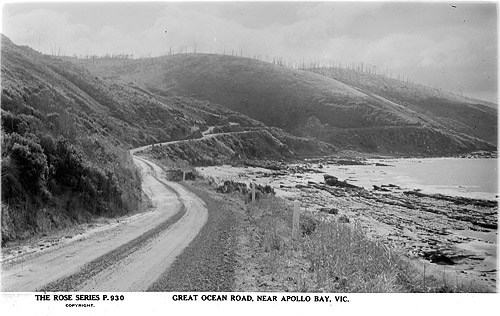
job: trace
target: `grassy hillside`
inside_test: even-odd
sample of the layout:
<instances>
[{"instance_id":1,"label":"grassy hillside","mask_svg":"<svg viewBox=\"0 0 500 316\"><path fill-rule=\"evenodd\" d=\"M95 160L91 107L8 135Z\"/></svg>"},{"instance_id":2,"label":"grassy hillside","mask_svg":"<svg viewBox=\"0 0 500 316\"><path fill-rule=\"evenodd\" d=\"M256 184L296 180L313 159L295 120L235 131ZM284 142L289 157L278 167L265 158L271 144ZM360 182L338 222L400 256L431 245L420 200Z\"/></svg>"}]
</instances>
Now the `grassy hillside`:
<instances>
[{"instance_id":1,"label":"grassy hillside","mask_svg":"<svg viewBox=\"0 0 500 316\"><path fill-rule=\"evenodd\" d=\"M495 109L444 93L430 98L425 95L420 96L420 90L403 89L392 83L371 81L364 82L364 78L339 81L337 77L300 70L295 70L247 58L204 54L179 54L150 59L132 60L102 59L73 61L87 67L90 71L124 82L133 82L145 90L167 96L183 95L220 104L229 109L243 113L267 125L279 127L298 136L314 137L340 147L375 153L427 155L449 155L483 149L496 150L496 127L497 114Z\"/></svg>"},{"instance_id":2,"label":"grassy hillside","mask_svg":"<svg viewBox=\"0 0 500 316\"><path fill-rule=\"evenodd\" d=\"M419 116L425 116L431 124L437 128L450 129L455 132L473 136L493 144L497 144L497 106L489 102L469 98L435 88L374 74L339 68L314 68L309 71L337 80L356 88L373 97L382 100L387 104L394 103L412 111Z\"/></svg>"},{"instance_id":3,"label":"grassy hillside","mask_svg":"<svg viewBox=\"0 0 500 316\"><path fill-rule=\"evenodd\" d=\"M260 129L265 127L262 123L213 103L183 96L165 96L152 94L132 82L116 82L110 79L105 79L72 63L38 53L28 47L19 47L2 35L1 93L2 151L2 242L28 237L35 234L89 220L96 216L114 216L137 211L141 201L140 176L128 153L128 149L153 143L199 137L203 131L218 126L237 126L241 129ZM282 139L293 137L282 132Z\"/></svg>"}]
</instances>

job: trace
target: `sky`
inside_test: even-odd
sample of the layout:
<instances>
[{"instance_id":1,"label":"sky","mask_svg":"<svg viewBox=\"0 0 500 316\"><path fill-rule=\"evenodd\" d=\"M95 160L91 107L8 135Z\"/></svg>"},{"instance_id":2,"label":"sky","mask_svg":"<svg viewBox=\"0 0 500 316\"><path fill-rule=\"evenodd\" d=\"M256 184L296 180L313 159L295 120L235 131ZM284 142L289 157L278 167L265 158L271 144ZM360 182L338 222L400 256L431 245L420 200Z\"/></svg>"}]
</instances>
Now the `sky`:
<instances>
[{"instance_id":1,"label":"sky","mask_svg":"<svg viewBox=\"0 0 500 316\"><path fill-rule=\"evenodd\" d=\"M133 2L25 3L13 2L4 4L2 11L2 32L18 45L27 45L40 52L70 55L132 54L136 57L165 55L170 49L177 53L180 49L205 53L236 53L244 56L279 57L289 61L357 63L374 66L380 71L388 70L394 76L399 74L423 84L491 102L498 103L497 62L497 2L487 2L328 2L247 2Z\"/></svg>"}]
</instances>

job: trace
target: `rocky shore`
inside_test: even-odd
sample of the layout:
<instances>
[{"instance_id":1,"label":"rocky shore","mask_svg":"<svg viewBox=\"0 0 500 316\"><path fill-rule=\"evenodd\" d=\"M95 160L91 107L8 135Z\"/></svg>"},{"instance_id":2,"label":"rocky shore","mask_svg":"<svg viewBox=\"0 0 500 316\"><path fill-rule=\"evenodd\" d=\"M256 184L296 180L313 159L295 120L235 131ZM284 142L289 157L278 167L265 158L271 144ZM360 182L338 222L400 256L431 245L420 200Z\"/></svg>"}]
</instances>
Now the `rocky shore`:
<instances>
[{"instance_id":1,"label":"rocky shore","mask_svg":"<svg viewBox=\"0 0 500 316\"><path fill-rule=\"evenodd\" d=\"M422 270L432 271L455 282L475 283L495 291L497 278L496 259L497 221L498 223L497 201L474 199L437 194L427 194L414 190L409 190L390 183L374 187L370 190L339 179L334 175L325 173L322 167L331 161L319 163L292 165L264 162L249 164L253 167L216 167L198 168L198 172L217 181L230 179L243 182L254 181L261 185L271 185L281 197L299 200L304 211L326 219L342 218L344 222L359 223L371 237L402 251L410 259L419 265ZM323 173L323 181L314 181L311 175ZM363 161L351 161L360 164L367 163ZM348 164L342 161L332 163Z\"/></svg>"}]
</instances>

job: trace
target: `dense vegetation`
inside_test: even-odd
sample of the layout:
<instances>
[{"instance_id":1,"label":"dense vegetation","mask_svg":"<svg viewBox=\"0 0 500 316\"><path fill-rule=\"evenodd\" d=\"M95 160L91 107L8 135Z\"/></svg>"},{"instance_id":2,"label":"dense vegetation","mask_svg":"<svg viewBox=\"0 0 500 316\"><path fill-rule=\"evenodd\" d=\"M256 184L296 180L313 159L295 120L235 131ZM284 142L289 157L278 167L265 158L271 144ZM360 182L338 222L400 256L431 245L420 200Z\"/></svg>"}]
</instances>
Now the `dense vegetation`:
<instances>
[{"instance_id":1,"label":"dense vegetation","mask_svg":"<svg viewBox=\"0 0 500 316\"><path fill-rule=\"evenodd\" d=\"M38 102L29 98L29 92L25 92L21 97L10 95L8 91L2 91L2 142L1 146L2 188L2 242L30 236L35 233L59 228L90 219L93 216L110 216L128 213L137 209L140 202L140 176L126 152L112 144L102 136L79 131L65 113L56 111L48 113L37 110Z\"/></svg>"}]
</instances>

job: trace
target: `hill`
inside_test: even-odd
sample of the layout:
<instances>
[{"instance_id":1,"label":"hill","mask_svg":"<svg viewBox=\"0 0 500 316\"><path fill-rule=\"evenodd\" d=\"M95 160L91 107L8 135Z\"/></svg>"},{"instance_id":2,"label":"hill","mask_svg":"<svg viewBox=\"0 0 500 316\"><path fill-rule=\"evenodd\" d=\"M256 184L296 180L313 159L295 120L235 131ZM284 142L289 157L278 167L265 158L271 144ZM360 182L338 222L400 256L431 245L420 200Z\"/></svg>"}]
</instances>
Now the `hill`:
<instances>
[{"instance_id":1,"label":"hill","mask_svg":"<svg viewBox=\"0 0 500 316\"><path fill-rule=\"evenodd\" d=\"M479 101L460 98L449 93L430 94L422 93L428 90L388 80L384 81L365 76L338 76L334 73L291 69L253 59L231 56L204 54L178 54L156 58L133 60L102 59L72 60L95 73L124 82L131 82L152 93L167 96L186 96L219 104L229 109L242 113L267 125L281 128L297 136L314 137L343 149L382 154L436 156L461 154L477 150L496 150L497 134L497 111L492 106Z\"/></svg>"},{"instance_id":2,"label":"hill","mask_svg":"<svg viewBox=\"0 0 500 316\"><path fill-rule=\"evenodd\" d=\"M141 203L141 178L127 149L154 143L201 137L203 131L218 129L266 129L263 124L242 114L210 102L183 96L164 96L154 94L129 81L125 83L103 78L70 62L40 54L28 47L18 46L2 35L1 68L2 90L1 94L2 150L2 242L28 237L34 234L90 220L96 216L115 216L137 211ZM268 153L279 159L296 156L308 149L310 154L329 154L334 150L333 146L307 141L308 147L301 145L306 141L282 132L276 134L283 147L279 151L269 150L262 153L264 157ZM253 143L245 146L245 150L252 152L267 144L270 136L262 132L253 134ZM236 144L242 141L236 136L230 139Z\"/></svg>"},{"instance_id":3,"label":"hill","mask_svg":"<svg viewBox=\"0 0 500 316\"><path fill-rule=\"evenodd\" d=\"M399 80L381 75L342 68L313 68L307 70L345 83L387 104L403 107L412 111L417 115L425 115L436 128L450 129L455 132L473 136L494 144L497 144L497 106L489 102L474 99L451 93L437 88L433 88L403 80Z\"/></svg>"}]
</instances>

